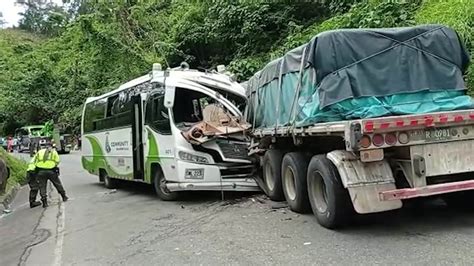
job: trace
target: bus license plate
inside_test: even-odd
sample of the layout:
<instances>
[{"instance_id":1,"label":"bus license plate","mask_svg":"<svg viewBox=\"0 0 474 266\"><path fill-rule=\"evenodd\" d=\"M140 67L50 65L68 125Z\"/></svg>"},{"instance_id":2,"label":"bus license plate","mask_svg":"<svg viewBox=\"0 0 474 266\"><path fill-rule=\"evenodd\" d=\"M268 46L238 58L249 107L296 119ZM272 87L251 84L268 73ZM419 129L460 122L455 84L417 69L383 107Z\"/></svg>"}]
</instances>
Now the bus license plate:
<instances>
[{"instance_id":1,"label":"bus license plate","mask_svg":"<svg viewBox=\"0 0 474 266\"><path fill-rule=\"evenodd\" d=\"M204 169L186 169L185 172L185 179L203 179L204 175Z\"/></svg>"},{"instance_id":2,"label":"bus license plate","mask_svg":"<svg viewBox=\"0 0 474 266\"><path fill-rule=\"evenodd\" d=\"M433 141L446 140L451 138L451 132L449 128L445 128L441 129L433 129L425 130L425 140L428 141Z\"/></svg>"}]
</instances>

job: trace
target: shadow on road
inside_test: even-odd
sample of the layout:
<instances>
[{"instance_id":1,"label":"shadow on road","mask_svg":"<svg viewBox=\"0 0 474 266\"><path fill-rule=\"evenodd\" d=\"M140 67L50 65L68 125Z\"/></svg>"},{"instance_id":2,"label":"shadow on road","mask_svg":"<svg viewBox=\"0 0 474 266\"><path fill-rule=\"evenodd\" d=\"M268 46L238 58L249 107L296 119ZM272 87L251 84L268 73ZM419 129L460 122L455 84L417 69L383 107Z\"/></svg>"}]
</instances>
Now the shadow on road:
<instances>
[{"instance_id":1,"label":"shadow on road","mask_svg":"<svg viewBox=\"0 0 474 266\"><path fill-rule=\"evenodd\" d=\"M253 196L263 194L260 192L224 192L223 194L219 191L186 191L182 192L178 202L188 205L207 203L217 201L221 201L223 196L225 202L238 201ZM133 194L137 194L147 196L151 198L156 198L159 202L159 199L156 194L152 185L142 183L134 182L130 182L121 180L117 180L117 188L118 190ZM89 183L88 185L96 187L104 187L102 183Z\"/></svg>"},{"instance_id":2,"label":"shadow on road","mask_svg":"<svg viewBox=\"0 0 474 266\"><path fill-rule=\"evenodd\" d=\"M382 213L365 215L358 215L354 220L352 225L342 230L343 233L357 235L366 235L368 232L375 236L400 235L400 234L411 235L424 235L419 232L431 233L472 228L474 225L474 208L470 210L453 208L449 207L440 199L436 198L422 200L414 206L406 206L399 210Z\"/></svg>"}]
</instances>

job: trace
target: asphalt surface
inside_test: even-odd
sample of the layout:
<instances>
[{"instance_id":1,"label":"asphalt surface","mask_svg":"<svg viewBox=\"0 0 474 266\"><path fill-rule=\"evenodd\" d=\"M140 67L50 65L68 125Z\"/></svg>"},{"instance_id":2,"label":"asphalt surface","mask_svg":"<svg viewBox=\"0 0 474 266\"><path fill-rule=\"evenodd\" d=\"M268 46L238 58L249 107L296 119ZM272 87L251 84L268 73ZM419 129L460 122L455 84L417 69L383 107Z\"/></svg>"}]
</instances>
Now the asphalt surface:
<instances>
[{"instance_id":1,"label":"asphalt surface","mask_svg":"<svg viewBox=\"0 0 474 266\"><path fill-rule=\"evenodd\" d=\"M27 187L21 190L13 205L13 213L0 217L0 265L212 265L232 264L239 265L339 264L344 265L405 264L442 265L446 264L469 265L474 264L474 213L450 209L438 200L427 200L423 207L382 214L359 217L351 227L338 231L330 231L319 226L312 214L300 215L276 206L263 195L243 193L235 194L226 193L222 202L220 193L189 193L180 202L163 202L156 198L151 187L142 184L122 183L118 190L109 190L100 185L97 178L84 172L81 167L79 154L62 155L61 173L63 182L71 200L65 203L60 203L57 193L50 188L52 205L46 209L39 208L31 209L27 206Z\"/></svg>"}]
</instances>

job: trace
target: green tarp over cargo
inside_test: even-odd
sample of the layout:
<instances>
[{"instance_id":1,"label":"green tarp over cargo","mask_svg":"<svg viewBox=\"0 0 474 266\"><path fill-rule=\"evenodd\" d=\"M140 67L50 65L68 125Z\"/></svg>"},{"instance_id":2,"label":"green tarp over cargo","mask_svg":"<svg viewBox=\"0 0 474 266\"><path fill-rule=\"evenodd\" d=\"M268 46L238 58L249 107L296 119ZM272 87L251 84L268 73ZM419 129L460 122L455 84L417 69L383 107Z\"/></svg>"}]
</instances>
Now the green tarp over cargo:
<instances>
[{"instance_id":1,"label":"green tarp over cargo","mask_svg":"<svg viewBox=\"0 0 474 266\"><path fill-rule=\"evenodd\" d=\"M278 125L288 125L305 126L313 123L393 115L414 114L472 108L474 103L467 94L463 76L469 64L469 57L458 36L454 30L440 25L424 25L410 28L374 29L349 29L324 32L314 37L306 44L292 50L283 56L269 63L246 83L249 100L246 115L247 122L254 124L254 128L271 127Z\"/></svg>"}]
</instances>

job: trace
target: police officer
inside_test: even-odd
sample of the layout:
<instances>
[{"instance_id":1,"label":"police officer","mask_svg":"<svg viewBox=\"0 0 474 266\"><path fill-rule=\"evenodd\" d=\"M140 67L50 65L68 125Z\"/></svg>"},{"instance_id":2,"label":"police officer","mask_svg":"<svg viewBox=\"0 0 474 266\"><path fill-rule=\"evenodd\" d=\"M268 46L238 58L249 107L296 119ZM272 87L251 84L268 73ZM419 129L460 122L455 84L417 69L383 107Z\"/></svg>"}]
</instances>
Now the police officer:
<instances>
[{"instance_id":1,"label":"police officer","mask_svg":"<svg viewBox=\"0 0 474 266\"><path fill-rule=\"evenodd\" d=\"M47 181L50 180L53 184L62 198L64 202L68 200L66 193L59 178L59 170L58 166L60 161L59 155L54 147L54 144L50 144L45 148L43 148L36 153L33 159L35 165L40 186L40 194L42 203L44 208L48 207L47 196Z\"/></svg>"},{"instance_id":2,"label":"police officer","mask_svg":"<svg viewBox=\"0 0 474 266\"><path fill-rule=\"evenodd\" d=\"M29 196L30 208L33 208L38 206L42 204L38 201L36 201L37 196L39 191L39 183L35 169L36 169L34 161L33 162L33 158L28 165L27 172L27 180L30 187L30 192Z\"/></svg>"}]
</instances>

